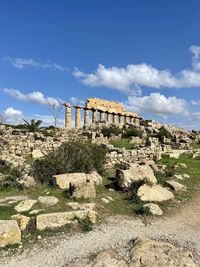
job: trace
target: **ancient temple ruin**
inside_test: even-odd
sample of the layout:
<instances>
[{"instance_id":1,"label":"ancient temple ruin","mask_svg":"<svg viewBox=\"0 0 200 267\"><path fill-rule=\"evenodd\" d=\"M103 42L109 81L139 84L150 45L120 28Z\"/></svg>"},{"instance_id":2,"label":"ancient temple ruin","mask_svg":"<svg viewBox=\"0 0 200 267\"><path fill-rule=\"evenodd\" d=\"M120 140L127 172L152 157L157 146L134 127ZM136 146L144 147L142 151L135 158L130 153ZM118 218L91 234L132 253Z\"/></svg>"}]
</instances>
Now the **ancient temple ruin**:
<instances>
[{"instance_id":1,"label":"ancient temple ruin","mask_svg":"<svg viewBox=\"0 0 200 267\"><path fill-rule=\"evenodd\" d=\"M139 126L141 118L137 113L133 112L126 111L121 103L113 101L109 101L97 98L87 98L85 106L81 106L79 105L73 106L75 109L75 128L81 128L81 111L83 108L84 112L84 127L89 127L91 123L95 124L100 121L101 122L118 124L122 125L127 124L131 124L135 126ZM68 103L65 104L66 109L65 122L65 126L66 128L71 129L72 125L71 124L71 105ZM90 111L92 114L92 118L90 123L90 121Z\"/></svg>"}]
</instances>

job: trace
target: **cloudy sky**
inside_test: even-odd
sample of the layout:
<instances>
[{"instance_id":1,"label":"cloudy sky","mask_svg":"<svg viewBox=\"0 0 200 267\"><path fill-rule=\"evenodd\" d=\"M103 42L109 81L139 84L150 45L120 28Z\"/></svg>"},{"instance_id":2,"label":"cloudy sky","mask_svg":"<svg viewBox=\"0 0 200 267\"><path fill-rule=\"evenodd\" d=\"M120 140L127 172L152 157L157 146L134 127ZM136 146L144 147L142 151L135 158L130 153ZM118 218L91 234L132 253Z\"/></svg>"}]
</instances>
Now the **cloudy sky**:
<instances>
[{"instance_id":1,"label":"cloudy sky","mask_svg":"<svg viewBox=\"0 0 200 267\"><path fill-rule=\"evenodd\" d=\"M122 102L128 110L136 111L146 119L154 119L164 123L171 123L177 126L200 130L200 0L175 0L171 1L153 0L89 0L85 1L79 0L68 1L62 0L57 1L53 0L32 0L26 1L0 0L0 112L8 123L20 123L22 118L29 119L33 118L42 119L45 125L52 124L52 119L49 105L58 105L63 102L71 102L71 104L83 104L87 97L97 97ZM60 118L59 124L63 126L64 110Z\"/></svg>"}]
</instances>

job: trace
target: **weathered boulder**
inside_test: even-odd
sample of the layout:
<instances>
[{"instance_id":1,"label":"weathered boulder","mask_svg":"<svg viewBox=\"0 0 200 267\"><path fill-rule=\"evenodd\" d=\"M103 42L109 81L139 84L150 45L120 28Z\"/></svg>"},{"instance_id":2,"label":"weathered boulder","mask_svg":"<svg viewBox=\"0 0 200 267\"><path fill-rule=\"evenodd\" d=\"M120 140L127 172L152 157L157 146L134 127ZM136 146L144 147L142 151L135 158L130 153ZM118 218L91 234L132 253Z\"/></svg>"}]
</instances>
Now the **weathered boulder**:
<instances>
[{"instance_id":1,"label":"weathered boulder","mask_svg":"<svg viewBox=\"0 0 200 267\"><path fill-rule=\"evenodd\" d=\"M12 215L11 218L11 219L16 220L19 226L22 231L26 230L27 227L30 222L30 218L21 214L14 214L16 215Z\"/></svg>"},{"instance_id":2,"label":"weathered boulder","mask_svg":"<svg viewBox=\"0 0 200 267\"><path fill-rule=\"evenodd\" d=\"M103 250L105 251L101 251L94 260L94 262L92 264L93 267L101 267L105 266L120 267L128 267L128 265L115 251L109 250Z\"/></svg>"},{"instance_id":3,"label":"weathered boulder","mask_svg":"<svg viewBox=\"0 0 200 267\"><path fill-rule=\"evenodd\" d=\"M160 202L174 199L174 197L173 193L159 185L155 185L151 186L145 184L138 189L137 194L140 199L140 200L144 201L155 202Z\"/></svg>"},{"instance_id":4,"label":"weathered boulder","mask_svg":"<svg viewBox=\"0 0 200 267\"><path fill-rule=\"evenodd\" d=\"M175 179L182 180L183 180L183 176L180 174L176 174L173 176Z\"/></svg>"},{"instance_id":5,"label":"weathered boulder","mask_svg":"<svg viewBox=\"0 0 200 267\"><path fill-rule=\"evenodd\" d=\"M139 181L145 181L152 184L156 184L157 182L157 180L151 167L148 165L130 164L129 167L129 169L124 170L120 169L117 169L116 173L116 177L118 184L120 188L125 189L129 188L132 184L133 183Z\"/></svg>"},{"instance_id":6,"label":"weathered boulder","mask_svg":"<svg viewBox=\"0 0 200 267\"><path fill-rule=\"evenodd\" d=\"M35 203L37 203L37 200L28 199L23 201L21 201L16 207L15 205L15 210L19 213L28 211L32 208Z\"/></svg>"},{"instance_id":7,"label":"weathered boulder","mask_svg":"<svg viewBox=\"0 0 200 267\"><path fill-rule=\"evenodd\" d=\"M68 265L68 267L127 267L129 266L124 259L121 258L118 253L112 250L103 250L91 261L88 259L84 259Z\"/></svg>"},{"instance_id":8,"label":"weathered boulder","mask_svg":"<svg viewBox=\"0 0 200 267\"><path fill-rule=\"evenodd\" d=\"M68 206L74 210L93 210L95 207L95 203L81 203L83 204L76 202L68 202L67 205Z\"/></svg>"},{"instance_id":9,"label":"weathered boulder","mask_svg":"<svg viewBox=\"0 0 200 267\"><path fill-rule=\"evenodd\" d=\"M69 189L71 183L72 184L76 186L86 184L87 178L86 174L84 173L65 173L67 174L54 175L53 177L56 185L61 189Z\"/></svg>"},{"instance_id":10,"label":"weathered boulder","mask_svg":"<svg viewBox=\"0 0 200 267\"><path fill-rule=\"evenodd\" d=\"M42 196L38 197L38 202L45 206L51 206L57 204L59 200L54 196Z\"/></svg>"},{"instance_id":11,"label":"weathered boulder","mask_svg":"<svg viewBox=\"0 0 200 267\"><path fill-rule=\"evenodd\" d=\"M81 187L81 185L77 186L73 186L72 195L75 198L92 199L96 197L96 189L93 183L87 182L87 183L82 185Z\"/></svg>"},{"instance_id":12,"label":"weathered boulder","mask_svg":"<svg viewBox=\"0 0 200 267\"><path fill-rule=\"evenodd\" d=\"M32 152L32 158L34 159L38 159L44 157L44 153L39 149L34 149Z\"/></svg>"},{"instance_id":13,"label":"weathered boulder","mask_svg":"<svg viewBox=\"0 0 200 267\"><path fill-rule=\"evenodd\" d=\"M70 224L76 220L76 218L80 218L80 219L88 217L94 224L96 221L96 213L95 211L87 210L77 210L79 211L60 212L53 213L41 214L36 217L36 226L37 230L51 229L63 226L67 224Z\"/></svg>"},{"instance_id":14,"label":"weathered boulder","mask_svg":"<svg viewBox=\"0 0 200 267\"><path fill-rule=\"evenodd\" d=\"M173 191L178 192L185 192L187 191L187 187L183 185L178 182L172 180L170 181L166 181L166 185L170 187Z\"/></svg>"},{"instance_id":15,"label":"weathered boulder","mask_svg":"<svg viewBox=\"0 0 200 267\"><path fill-rule=\"evenodd\" d=\"M20 195L16 196L10 196L2 198L0 198L0 206L9 205L16 203L20 201L22 201L28 199L28 196L24 195Z\"/></svg>"},{"instance_id":16,"label":"weathered boulder","mask_svg":"<svg viewBox=\"0 0 200 267\"><path fill-rule=\"evenodd\" d=\"M21 232L16 220L0 220L0 247L1 247L12 244L16 244L21 242Z\"/></svg>"},{"instance_id":17,"label":"weathered boulder","mask_svg":"<svg viewBox=\"0 0 200 267\"><path fill-rule=\"evenodd\" d=\"M183 251L183 250L172 245L167 243L156 241L151 240L143 238L137 238L134 243L134 247L132 249L130 253L131 260L130 267L186 267L197 267L197 266L193 260L191 251Z\"/></svg>"},{"instance_id":18,"label":"weathered boulder","mask_svg":"<svg viewBox=\"0 0 200 267\"><path fill-rule=\"evenodd\" d=\"M102 180L103 180L101 176L95 171L91 172L93 173L87 174L87 181L92 183L96 186L100 185L101 183L102 185Z\"/></svg>"},{"instance_id":19,"label":"weathered boulder","mask_svg":"<svg viewBox=\"0 0 200 267\"><path fill-rule=\"evenodd\" d=\"M146 209L147 209L150 214L157 216L161 216L163 213L161 209L157 204L152 203L148 203L142 206Z\"/></svg>"}]
</instances>

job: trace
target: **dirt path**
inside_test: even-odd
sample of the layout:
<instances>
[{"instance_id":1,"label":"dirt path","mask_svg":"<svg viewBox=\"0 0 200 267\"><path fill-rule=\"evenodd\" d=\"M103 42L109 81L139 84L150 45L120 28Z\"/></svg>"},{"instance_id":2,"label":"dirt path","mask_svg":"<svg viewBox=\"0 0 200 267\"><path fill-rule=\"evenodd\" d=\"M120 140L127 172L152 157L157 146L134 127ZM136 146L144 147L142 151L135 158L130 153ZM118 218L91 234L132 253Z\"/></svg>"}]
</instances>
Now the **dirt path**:
<instances>
[{"instance_id":1,"label":"dirt path","mask_svg":"<svg viewBox=\"0 0 200 267\"><path fill-rule=\"evenodd\" d=\"M169 217L164 217L160 219L154 220L146 224L139 219L127 217L120 217L120 216L109 218L107 222L98 227L94 230L86 234L78 234L71 236L60 235L53 238L47 238L43 240L43 246L35 244L32 249L25 250L22 254L9 257L0 258L0 267L7 267L57 267L66 266L67 263L77 258L86 257L105 248L110 248L119 249L123 255L126 253L126 246L127 242L139 236L144 236L157 239L163 239L181 246L189 248L195 252L196 256L200 255L200 195L192 200L183 207L177 213L173 214Z\"/></svg>"}]
</instances>

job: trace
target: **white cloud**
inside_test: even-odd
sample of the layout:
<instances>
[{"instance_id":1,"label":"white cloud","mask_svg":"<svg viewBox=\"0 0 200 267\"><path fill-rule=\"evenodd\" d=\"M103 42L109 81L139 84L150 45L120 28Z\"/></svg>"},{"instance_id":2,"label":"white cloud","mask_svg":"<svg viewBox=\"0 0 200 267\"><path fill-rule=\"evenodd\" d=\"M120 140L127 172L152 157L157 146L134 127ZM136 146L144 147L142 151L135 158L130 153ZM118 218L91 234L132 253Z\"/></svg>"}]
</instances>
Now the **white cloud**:
<instances>
[{"instance_id":1,"label":"white cloud","mask_svg":"<svg viewBox=\"0 0 200 267\"><path fill-rule=\"evenodd\" d=\"M138 112L138 113L142 114L146 113L155 115L165 117L165 118L170 115L175 115L188 116L189 112L187 106L187 102L183 99L176 98L175 96L171 97L167 97L158 93L151 93L150 95L146 96L139 97L135 96L129 96L127 101L124 103L127 109L130 110Z\"/></svg>"},{"instance_id":2,"label":"white cloud","mask_svg":"<svg viewBox=\"0 0 200 267\"><path fill-rule=\"evenodd\" d=\"M200 105L200 100L192 100L191 103L193 105Z\"/></svg>"},{"instance_id":3,"label":"white cloud","mask_svg":"<svg viewBox=\"0 0 200 267\"><path fill-rule=\"evenodd\" d=\"M49 97L45 97L41 92L37 91L36 91L26 94L21 93L19 90L13 89L3 88L5 89L2 89L4 93L5 93L21 101L25 101L48 106L51 105L59 106L60 105L65 102L62 99L58 98Z\"/></svg>"},{"instance_id":4,"label":"white cloud","mask_svg":"<svg viewBox=\"0 0 200 267\"><path fill-rule=\"evenodd\" d=\"M93 87L98 87L102 86L113 89L121 91L127 94L129 94L137 88L141 86L156 88L183 88L200 87L200 47L196 46L191 46L190 51L192 54L192 69L183 69L178 73L174 75L168 70L159 70L145 63L135 65L131 64L124 68L114 67L106 67L100 63L95 72L87 74L81 71L76 68L73 75L80 80L86 85Z\"/></svg>"},{"instance_id":5,"label":"white cloud","mask_svg":"<svg viewBox=\"0 0 200 267\"><path fill-rule=\"evenodd\" d=\"M49 69L56 70L64 72L64 71L68 71L68 68L53 62L43 63L42 63L31 58L16 58L6 57L2 59L9 62L10 62L13 66L19 69L22 69L29 66L34 67L36 67L44 69Z\"/></svg>"},{"instance_id":6,"label":"white cloud","mask_svg":"<svg viewBox=\"0 0 200 267\"><path fill-rule=\"evenodd\" d=\"M7 109L3 111L3 115L7 123L13 124L17 124L22 122L23 112L19 110L17 110L12 107L8 107Z\"/></svg>"},{"instance_id":7,"label":"white cloud","mask_svg":"<svg viewBox=\"0 0 200 267\"><path fill-rule=\"evenodd\" d=\"M85 103L85 101L73 96L70 98L70 101L73 106L74 105L84 105Z\"/></svg>"}]
</instances>

